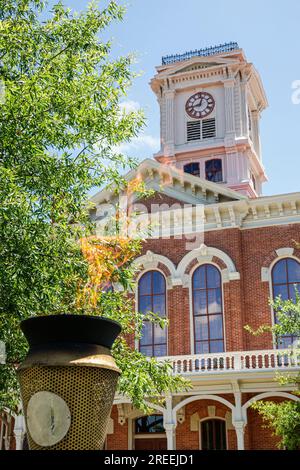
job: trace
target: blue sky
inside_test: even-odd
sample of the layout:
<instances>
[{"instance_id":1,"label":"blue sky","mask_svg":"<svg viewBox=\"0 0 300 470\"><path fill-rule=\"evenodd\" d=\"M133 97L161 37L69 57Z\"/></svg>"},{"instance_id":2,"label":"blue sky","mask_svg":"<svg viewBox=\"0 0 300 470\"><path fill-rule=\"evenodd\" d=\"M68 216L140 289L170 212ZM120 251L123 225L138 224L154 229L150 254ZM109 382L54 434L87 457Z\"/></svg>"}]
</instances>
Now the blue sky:
<instances>
[{"instance_id":1,"label":"blue sky","mask_svg":"<svg viewBox=\"0 0 300 470\"><path fill-rule=\"evenodd\" d=\"M162 55L176 53L231 41L237 41L244 50L249 61L253 62L261 75L269 102L269 107L263 114L261 129L263 160L269 179L264 188L265 195L299 191L300 150L300 105L292 104L292 83L300 78L300 43L299 39L300 5L299 0L286 0L282 2L267 0L252 0L248 2L237 0L215 0L211 2L199 0L129 0L124 21L113 25L109 28L108 35L114 39L114 54L118 55L136 52L137 59L136 69L143 74L136 80L127 98L133 106L138 105L145 109L147 120L147 127L141 137L125 148L127 152L142 159L150 156L158 150L159 134L159 111L156 99L149 86L149 81L155 72L155 66L160 64ZM87 4L87 0L64 0L65 4L77 10L83 9ZM100 6L106 3L100 1Z\"/></svg>"}]
</instances>

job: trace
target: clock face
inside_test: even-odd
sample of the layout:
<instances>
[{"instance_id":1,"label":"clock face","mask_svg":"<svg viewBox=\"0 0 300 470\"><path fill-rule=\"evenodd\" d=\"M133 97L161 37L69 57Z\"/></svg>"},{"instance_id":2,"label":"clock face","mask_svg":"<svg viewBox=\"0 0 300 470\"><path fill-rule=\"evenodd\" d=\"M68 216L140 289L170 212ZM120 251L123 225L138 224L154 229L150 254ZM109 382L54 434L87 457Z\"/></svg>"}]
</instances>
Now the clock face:
<instances>
[{"instance_id":1,"label":"clock face","mask_svg":"<svg viewBox=\"0 0 300 470\"><path fill-rule=\"evenodd\" d=\"M27 420L27 427L32 439L40 446L47 447L54 445L61 441L67 433L69 429L71 421L71 415L67 404L61 397L53 393L45 391L41 391L34 394L30 399L28 403L26 416Z\"/></svg>"},{"instance_id":2,"label":"clock face","mask_svg":"<svg viewBox=\"0 0 300 470\"><path fill-rule=\"evenodd\" d=\"M188 115L193 118L203 118L209 115L213 110L215 106L215 101L211 94L204 92L198 92L190 97L187 101L185 108Z\"/></svg>"}]
</instances>

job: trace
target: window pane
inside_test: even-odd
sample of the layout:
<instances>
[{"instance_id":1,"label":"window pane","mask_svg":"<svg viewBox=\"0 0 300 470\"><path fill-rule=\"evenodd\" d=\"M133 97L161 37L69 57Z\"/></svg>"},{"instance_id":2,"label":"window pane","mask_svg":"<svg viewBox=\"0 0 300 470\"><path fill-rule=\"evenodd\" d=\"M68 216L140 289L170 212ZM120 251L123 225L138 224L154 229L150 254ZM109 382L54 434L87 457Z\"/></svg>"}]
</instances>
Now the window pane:
<instances>
[{"instance_id":1,"label":"window pane","mask_svg":"<svg viewBox=\"0 0 300 470\"><path fill-rule=\"evenodd\" d=\"M160 415L153 415L149 416L144 416L136 420L135 431L135 433L149 433L160 432L158 433L164 432L163 423L163 417Z\"/></svg>"},{"instance_id":2,"label":"window pane","mask_svg":"<svg viewBox=\"0 0 300 470\"><path fill-rule=\"evenodd\" d=\"M273 281L274 284L282 283L286 283L287 281L286 262L286 260L285 259L276 263L276 265L274 266L272 271Z\"/></svg>"},{"instance_id":3,"label":"window pane","mask_svg":"<svg viewBox=\"0 0 300 470\"><path fill-rule=\"evenodd\" d=\"M206 288L206 281L205 266L200 266L202 267L197 268L193 276L193 287L196 289L202 288Z\"/></svg>"},{"instance_id":4,"label":"window pane","mask_svg":"<svg viewBox=\"0 0 300 470\"><path fill-rule=\"evenodd\" d=\"M207 287L209 288L213 288L220 287L220 274L217 268L211 265L208 265L207 268Z\"/></svg>"},{"instance_id":5,"label":"window pane","mask_svg":"<svg viewBox=\"0 0 300 470\"><path fill-rule=\"evenodd\" d=\"M140 348L140 352L145 355L148 356L152 356L152 346L142 346L141 344Z\"/></svg>"},{"instance_id":6,"label":"window pane","mask_svg":"<svg viewBox=\"0 0 300 470\"><path fill-rule=\"evenodd\" d=\"M275 299L277 297L280 295L281 295L282 300L288 300L288 289L287 285L275 285L273 290L274 294L273 294Z\"/></svg>"},{"instance_id":7,"label":"window pane","mask_svg":"<svg viewBox=\"0 0 300 470\"><path fill-rule=\"evenodd\" d=\"M195 176L200 176L199 163L189 163L191 164L184 165L184 172L190 174L191 174Z\"/></svg>"},{"instance_id":8,"label":"window pane","mask_svg":"<svg viewBox=\"0 0 300 470\"><path fill-rule=\"evenodd\" d=\"M160 272L156 271L155 271L151 274L153 274L153 294L163 294L165 291L165 282L164 277Z\"/></svg>"},{"instance_id":9,"label":"window pane","mask_svg":"<svg viewBox=\"0 0 300 470\"><path fill-rule=\"evenodd\" d=\"M219 159L214 159L207 161L205 165L207 171L217 171L221 170L221 160Z\"/></svg>"},{"instance_id":10,"label":"window pane","mask_svg":"<svg viewBox=\"0 0 300 470\"><path fill-rule=\"evenodd\" d=\"M208 338L208 323L207 316L202 316L198 317L195 317L195 339L198 340L207 340Z\"/></svg>"},{"instance_id":11,"label":"window pane","mask_svg":"<svg viewBox=\"0 0 300 470\"><path fill-rule=\"evenodd\" d=\"M153 339L152 338L152 325L150 322L146 322L143 324L142 331L142 337L140 340L140 344L143 345L147 345L152 344Z\"/></svg>"},{"instance_id":12,"label":"window pane","mask_svg":"<svg viewBox=\"0 0 300 470\"><path fill-rule=\"evenodd\" d=\"M151 294L151 272L147 272L140 278L139 283L139 294L143 295L144 294Z\"/></svg>"},{"instance_id":13,"label":"window pane","mask_svg":"<svg viewBox=\"0 0 300 470\"><path fill-rule=\"evenodd\" d=\"M222 312L221 299L221 290L219 289L215 289L211 290L208 290L208 313L220 313Z\"/></svg>"},{"instance_id":14,"label":"window pane","mask_svg":"<svg viewBox=\"0 0 300 470\"><path fill-rule=\"evenodd\" d=\"M202 450L211 450L212 448L213 437L212 432L212 427L210 421L203 421L205 422L201 423L201 446Z\"/></svg>"},{"instance_id":15,"label":"window pane","mask_svg":"<svg viewBox=\"0 0 300 470\"><path fill-rule=\"evenodd\" d=\"M209 345L208 341L204 341L202 342L196 342L195 346L196 352L196 354L205 354L209 353Z\"/></svg>"},{"instance_id":16,"label":"window pane","mask_svg":"<svg viewBox=\"0 0 300 470\"><path fill-rule=\"evenodd\" d=\"M167 335L166 328L162 329L159 325L155 324L153 325L154 333L154 342L155 344L166 343L166 339Z\"/></svg>"},{"instance_id":17,"label":"window pane","mask_svg":"<svg viewBox=\"0 0 300 470\"><path fill-rule=\"evenodd\" d=\"M165 296L163 295L155 295L157 296L153 296L153 313L160 315L161 317L165 317L166 312L165 311Z\"/></svg>"},{"instance_id":18,"label":"window pane","mask_svg":"<svg viewBox=\"0 0 300 470\"><path fill-rule=\"evenodd\" d=\"M144 314L150 311L152 311L152 297L147 295L145 296L141 296L139 299L139 311Z\"/></svg>"},{"instance_id":19,"label":"window pane","mask_svg":"<svg viewBox=\"0 0 300 470\"><path fill-rule=\"evenodd\" d=\"M164 343L164 345L158 345L154 346L154 356L166 356L167 354L167 347Z\"/></svg>"},{"instance_id":20,"label":"window pane","mask_svg":"<svg viewBox=\"0 0 300 470\"><path fill-rule=\"evenodd\" d=\"M296 284L296 283L294 284L290 284L289 287L289 298L295 302L296 302L296 291L299 295L300 293L300 284Z\"/></svg>"},{"instance_id":21,"label":"window pane","mask_svg":"<svg viewBox=\"0 0 300 470\"><path fill-rule=\"evenodd\" d=\"M293 259L289 259L287 260L288 270L288 282L293 283L300 282L300 263Z\"/></svg>"},{"instance_id":22,"label":"window pane","mask_svg":"<svg viewBox=\"0 0 300 470\"><path fill-rule=\"evenodd\" d=\"M220 159L213 159L215 160L210 160L205 163L206 175L206 179L210 181L217 182L221 182L223 178L222 177L222 163Z\"/></svg>"},{"instance_id":23,"label":"window pane","mask_svg":"<svg viewBox=\"0 0 300 470\"><path fill-rule=\"evenodd\" d=\"M203 291L194 291L194 315L206 315L207 311L207 299L206 292L205 290Z\"/></svg>"},{"instance_id":24,"label":"window pane","mask_svg":"<svg viewBox=\"0 0 300 470\"><path fill-rule=\"evenodd\" d=\"M210 344L210 352L213 353L224 352L224 346L223 341L211 341Z\"/></svg>"},{"instance_id":25,"label":"window pane","mask_svg":"<svg viewBox=\"0 0 300 470\"><path fill-rule=\"evenodd\" d=\"M287 349L293 344L294 338L295 337L289 336L283 336L278 339L278 348L281 349Z\"/></svg>"},{"instance_id":26,"label":"window pane","mask_svg":"<svg viewBox=\"0 0 300 470\"><path fill-rule=\"evenodd\" d=\"M222 339L223 337L223 328L222 315L211 315L210 314L209 319L210 339Z\"/></svg>"}]
</instances>

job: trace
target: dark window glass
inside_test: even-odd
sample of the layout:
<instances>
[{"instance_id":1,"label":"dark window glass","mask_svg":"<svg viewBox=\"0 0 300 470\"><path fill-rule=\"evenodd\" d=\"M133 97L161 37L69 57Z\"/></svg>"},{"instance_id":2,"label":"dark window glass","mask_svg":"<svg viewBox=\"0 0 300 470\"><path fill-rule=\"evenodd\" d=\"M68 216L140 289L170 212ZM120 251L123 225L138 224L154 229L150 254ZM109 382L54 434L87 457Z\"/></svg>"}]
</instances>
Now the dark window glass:
<instances>
[{"instance_id":1,"label":"dark window glass","mask_svg":"<svg viewBox=\"0 0 300 470\"><path fill-rule=\"evenodd\" d=\"M300 263L293 259L288 259L287 262L288 278L288 282L291 283L299 283L300 281Z\"/></svg>"},{"instance_id":2,"label":"dark window glass","mask_svg":"<svg viewBox=\"0 0 300 470\"><path fill-rule=\"evenodd\" d=\"M300 291L300 263L296 260L290 258L286 258L279 261L275 264L272 270L272 277L273 297L274 299L281 295L281 300L296 300L296 290ZM285 335L278 339L278 343L277 346L282 349L289 347L297 338L292 335ZM274 312L275 316L275 323L278 323L276 312Z\"/></svg>"},{"instance_id":3,"label":"dark window glass","mask_svg":"<svg viewBox=\"0 0 300 470\"><path fill-rule=\"evenodd\" d=\"M162 433L166 432L163 426L163 417L160 415L152 415L148 416L144 416L135 420L135 432L136 434L143 433Z\"/></svg>"},{"instance_id":4,"label":"dark window glass","mask_svg":"<svg viewBox=\"0 0 300 470\"><path fill-rule=\"evenodd\" d=\"M222 302L221 281L221 276L219 270L213 265L205 264L196 269L193 275L193 306L194 328L195 352L200 354L215 352L224 352L223 316Z\"/></svg>"},{"instance_id":5,"label":"dark window glass","mask_svg":"<svg viewBox=\"0 0 300 470\"><path fill-rule=\"evenodd\" d=\"M212 159L214 160L210 160L206 161L205 165L206 179L213 182L221 182L223 181L222 168L222 163L221 159Z\"/></svg>"},{"instance_id":6,"label":"dark window glass","mask_svg":"<svg viewBox=\"0 0 300 470\"><path fill-rule=\"evenodd\" d=\"M149 271L140 278L138 285L138 308L141 313L145 314L148 312L152 312L164 318L166 317L166 286L164 276L158 271ZM167 328L162 329L159 325L157 325L145 320L142 331L142 337L140 341L140 351L147 356L163 356L167 354Z\"/></svg>"},{"instance_id":7,"label":"dark window glass","mask_svg":"<svg viewBox=\"0 0 300 470\"><path fill-rule=\"evenodd\" d=\"M195 176L200 176L200 172L199 163L190 163L185 165L184 166L184 172Z\"/></svg>"},{"instance_id":8,"label":"dark window glass","mask_svg":"<svg viewBox=\"0 0 300 470\"><path fill-rule=\"evenodd\" d=\"M211 420L206 420L201 423L201 446L202 450L226 450L226 426L225 421L217 419L213 419Z\"/></svg>"},{"instance_id":9,"label":"dark window glass","mask_svg":"<svg viewBox=\"0 0 300 470\"><path fill-rule=\"evenodd\" d=\"M143 295L147 294L151 294L151 272L147 272L140 278L139 283L139 289L142 293Z\"/></svg>"}]
</instances>

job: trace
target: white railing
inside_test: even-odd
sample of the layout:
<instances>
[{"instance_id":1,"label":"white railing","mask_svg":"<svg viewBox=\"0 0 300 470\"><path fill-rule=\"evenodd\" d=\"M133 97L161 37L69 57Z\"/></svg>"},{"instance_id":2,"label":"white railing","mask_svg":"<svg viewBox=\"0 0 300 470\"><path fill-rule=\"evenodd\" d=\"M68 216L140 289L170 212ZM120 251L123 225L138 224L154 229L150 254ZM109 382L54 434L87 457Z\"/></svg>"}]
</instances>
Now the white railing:
<instances>
[{"instance_id":1,"label":"white railing","mask_svg":"<svg viewBox=\"0 0 300 470\"><path fill-rule=\"evenodd\" d=\"M174 374L188 375L195 374L217 373L247 371L283 370L291 370L300 369L300 357L299 352L283 350L278 349L276 350L242 351L211 354L201 354L181 356L168 356L159 358L160 361L169 361L172 365Z\"/></svg>"}]
</instances>

